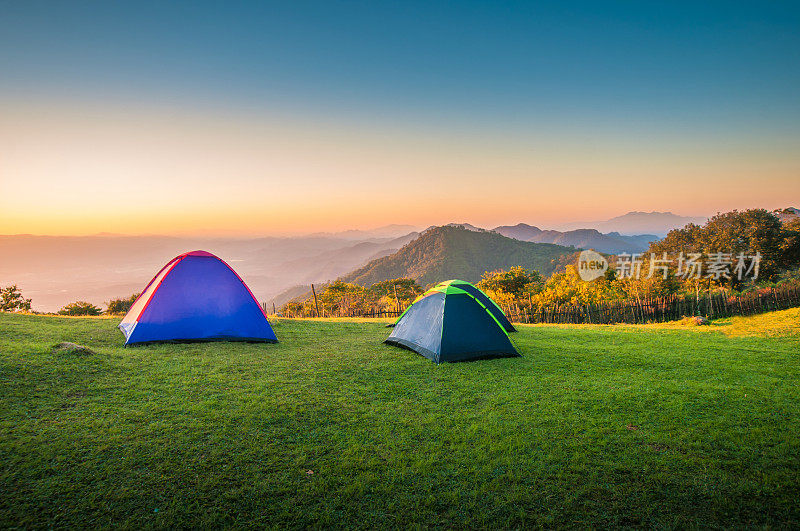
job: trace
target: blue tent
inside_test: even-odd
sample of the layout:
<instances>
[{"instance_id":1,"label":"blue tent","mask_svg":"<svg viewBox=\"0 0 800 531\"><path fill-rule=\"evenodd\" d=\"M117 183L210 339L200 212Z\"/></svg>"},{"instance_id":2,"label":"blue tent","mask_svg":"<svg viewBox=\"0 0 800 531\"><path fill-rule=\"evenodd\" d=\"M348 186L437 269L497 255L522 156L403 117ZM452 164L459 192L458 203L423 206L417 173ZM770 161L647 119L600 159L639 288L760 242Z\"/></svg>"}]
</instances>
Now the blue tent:
<instances>
[{"instance_id":1,"label":"blue tent","mask_svg":"<svg viewBox=\"0 0 800 531\"><path fill-rule=\"evenodd\" d=\"M126 336L126 344L159 341L202 340L234 340L276 342L276 337L261 307L246 284L228 264L213 254L203 251L192 251L174 258L154 277L134 303L118 327Z\"/></svg>"},{"instance_id":2,"label":"blue tent","mask_svg":"<svg viewBox=\"0 0 800 531\"><path fill-rule=\"evenodd\" d=\"M437 363L497 357L514 357L520 356L510 341L508 333L486 305L481 302L470 290L464 290L462 285L442 284L431 289L410 306L399 320L385 343L410 349Z\"/></svg>"}]
</instances>

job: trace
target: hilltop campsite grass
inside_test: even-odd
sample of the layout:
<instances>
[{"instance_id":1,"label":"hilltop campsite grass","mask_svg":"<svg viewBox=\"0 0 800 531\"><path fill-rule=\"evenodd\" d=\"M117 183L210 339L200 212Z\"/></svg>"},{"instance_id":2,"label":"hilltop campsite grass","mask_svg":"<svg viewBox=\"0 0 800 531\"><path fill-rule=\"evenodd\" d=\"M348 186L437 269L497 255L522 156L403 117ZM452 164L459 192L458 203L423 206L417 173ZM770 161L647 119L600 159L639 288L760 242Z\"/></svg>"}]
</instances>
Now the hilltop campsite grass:
<instances>
[{"instance_id":1,"label":"hilltop campsite grass","mask_svg":"<svg viewBox=\"0 0 800 531\"><path fill-rule=\"evenodd\" d=\"M800 309L747 318L734 318L695 328L677 324L633 326L523 326L511 337L524 357L437 366L412 352L384 345L385 322L358 320L277 320L278 344L218 343L168 344L123 348L117 320L0 314L0 526L52 527L380 526L465 527L562 526L800 526ZM52 349L63 340L88 346L97 353L80 355Z\"/></svg>"}]
</instances>

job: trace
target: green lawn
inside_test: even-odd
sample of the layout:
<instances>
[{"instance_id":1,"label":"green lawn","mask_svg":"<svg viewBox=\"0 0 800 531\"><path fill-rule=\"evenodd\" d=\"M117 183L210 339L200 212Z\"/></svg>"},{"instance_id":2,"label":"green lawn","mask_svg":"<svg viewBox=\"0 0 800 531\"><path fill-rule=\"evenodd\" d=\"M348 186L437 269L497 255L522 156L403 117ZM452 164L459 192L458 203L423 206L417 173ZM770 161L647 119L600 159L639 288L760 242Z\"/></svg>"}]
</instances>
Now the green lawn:
<instances>
[{"instance_id":1,"label":"green lawn","mask_svg":"<svg viewBox=\"0 0 800 531\"><path fill-rule=\"evenodd\" d=\"M800 526L800 310L793 310L757 317L726 320L707 328L672 325L620 326L523 326L512 338L524 357L437 366L412 352L381 344L389 331L378 321L279 321L275 326L279 344L205 343L124 348L114 319L0 315L0 527L351 526L493 527L542 526ZM97 355L81 356L52 352L52 344L69 340L95 348Z\"/></svg>"}]
</instances>

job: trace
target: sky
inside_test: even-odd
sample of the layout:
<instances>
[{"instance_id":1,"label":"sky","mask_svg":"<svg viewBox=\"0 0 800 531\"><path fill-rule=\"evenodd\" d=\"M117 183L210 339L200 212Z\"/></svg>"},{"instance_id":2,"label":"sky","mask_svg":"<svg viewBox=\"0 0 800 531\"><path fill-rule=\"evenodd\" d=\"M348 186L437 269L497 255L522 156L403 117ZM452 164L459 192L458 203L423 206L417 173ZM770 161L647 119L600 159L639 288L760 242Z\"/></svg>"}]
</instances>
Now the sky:
<instances>
[{"instance_id":1,"label":"sky","mask_svg":"<svg viewBox=\"0 0 800 531\"><path fill-rule=\"evenodd\" d=\"M800 5L795 2L184 2L14 2L0 0L0 234L287 234L375 227L392 223L422 226L457 221L486 226L524 222L544 226L570 221L607 219L635 209L698 216L739 208L800 206Z\"/></svg>"}]
</instances>

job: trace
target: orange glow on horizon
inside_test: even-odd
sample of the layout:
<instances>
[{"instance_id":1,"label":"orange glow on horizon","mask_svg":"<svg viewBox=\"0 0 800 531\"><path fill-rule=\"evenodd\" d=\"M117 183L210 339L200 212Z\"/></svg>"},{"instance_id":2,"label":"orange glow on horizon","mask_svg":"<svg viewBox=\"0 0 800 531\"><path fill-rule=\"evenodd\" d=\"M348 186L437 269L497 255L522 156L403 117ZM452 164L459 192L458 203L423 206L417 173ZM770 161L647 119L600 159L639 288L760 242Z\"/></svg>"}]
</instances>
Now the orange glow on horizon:
<instances>
[{"instance_id":1,"label":"orange glow on horizon","mask_svg":"<svg viewBox=\"0 0 800 531\"><path fill-rule=\"evenodd\" d=\"M295 234L375 227L392 223L422 226L463 221L486 227L523 222L538 225L607 219L632 210L659 210L693 217L737 208L798 206L800 158L791 141L731 137L720 140L669 136L653 139L613 136L580 137L555 128L536 134L513 131L449 135L433 128L414 129L402 124L387 129L361 124L322 124L303 117L271 116L230 116L54 108L43 111L23 104L1 108L0 143L9 148L0 155L0 191L6 199L0 218L0 234L24 233L62 235L106 232L128 234L216 234L245 235Z\"/></svg>"}]
</instances>

